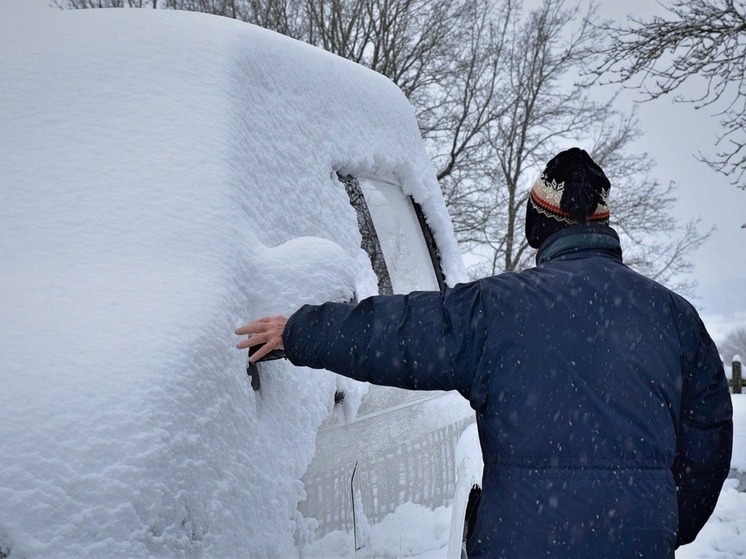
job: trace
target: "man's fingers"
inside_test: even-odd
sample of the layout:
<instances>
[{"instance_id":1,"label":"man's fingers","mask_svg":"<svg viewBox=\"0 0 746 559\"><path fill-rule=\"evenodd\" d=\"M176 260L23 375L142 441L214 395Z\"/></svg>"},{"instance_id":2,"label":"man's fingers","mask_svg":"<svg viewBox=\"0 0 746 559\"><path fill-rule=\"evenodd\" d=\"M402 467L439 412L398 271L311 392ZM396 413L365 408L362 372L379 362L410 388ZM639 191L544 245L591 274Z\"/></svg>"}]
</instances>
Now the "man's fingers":
<instances>
[{"instance_id":1,"label":"man's fingers","mask_svg":"<svg viewBox=\"0 0 746 559\"><path fill-rule=\"evenodd\" d=\"M268 330L270 326L286 319L282 316L273 316L271 317L263 317L246 324L236 329L235 332L238 335L246 335L259 333Z\"/></svg>"},{"instance_id":2,"label":"man's fingers","mask_svg":"<svg viewBox=\"0 0 746 559\"><path fill-rule=\"evenodd\" d=\"M268 341L268 336L265 334L254 334L249 337L243 340L237 344L237 349L244 349L265 343Z\"/></svg>"},{"instance_id":3,"label":"man's fingers","mask_svg":"<svg viewBox=\"0 0 746 559\"><path fill-rule=\"evenodd\" d=\"M248 337L237 344L237 349L244 349L256 346L260 346L255 353L250 356L250 361L258 361L272 351L278 349L284 349L283 334L287 318L283 316L273 316L260 318L240 327L236 328L235 333L238 335L247 335Z\"/></svg>"},{"instance_id":4,"label":"man's fingers","mask_svg":"<svg viewBox=\"0 0 746 559\"><path fill-rule=\"evenodd\" d=\"M255 334L260 332L266 329L266 322L257 320L240 327L235 330L236 335L244 335Z\"/></svg>"}]
</instances>

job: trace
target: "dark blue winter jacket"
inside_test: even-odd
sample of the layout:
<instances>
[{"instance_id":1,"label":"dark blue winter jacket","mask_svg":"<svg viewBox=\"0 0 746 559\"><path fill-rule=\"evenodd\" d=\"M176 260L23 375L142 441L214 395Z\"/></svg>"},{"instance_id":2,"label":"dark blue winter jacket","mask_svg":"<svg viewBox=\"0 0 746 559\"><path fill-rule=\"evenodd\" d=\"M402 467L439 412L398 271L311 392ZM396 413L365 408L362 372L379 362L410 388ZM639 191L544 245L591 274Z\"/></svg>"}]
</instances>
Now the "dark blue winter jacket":
<instances>
[{"instance_id":1,"label":"dark blue winter jacket","mask_svg":"<svg viewBox=\"0 0 746 559\"><path fill-rule=\"evenodd\" d=\"M567 228L552 236L540 249L535 269L491 277L438 292L423 292L366 299L357 305L333 303L303 307L289 319L284 336L287 355L297 365L324 368L362 381L417 390L456 389L470 401L476 415L484 461L483 487L474 534L468 543L469 558L673 558L675 546L692 541L711 513L729 468L732 439L732 408L727 384L717 350L694 308L681 297L623 265L618 235L606 226Z\"/></svg>"}]
</instances>

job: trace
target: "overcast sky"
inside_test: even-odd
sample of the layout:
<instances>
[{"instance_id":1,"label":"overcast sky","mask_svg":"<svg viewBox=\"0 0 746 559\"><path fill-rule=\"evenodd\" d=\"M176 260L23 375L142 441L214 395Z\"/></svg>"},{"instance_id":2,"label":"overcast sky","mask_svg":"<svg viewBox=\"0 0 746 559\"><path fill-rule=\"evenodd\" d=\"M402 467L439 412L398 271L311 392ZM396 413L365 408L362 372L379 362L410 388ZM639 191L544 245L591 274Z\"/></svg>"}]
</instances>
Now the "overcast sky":
<instances>
[{"instance_id":1,"label":"overcast sky","mask_svg":"<svg viewBox=\"0 0 746 559\"><path fill-rule=\"evenodd\" d=\"M639 118L644 135L639 139L637 146L651 155L657 164L653 172L662 183L672 179L679 185L677 213L683 223L701 217L703 231L715 224L718 229L696 255L694 275L699 284L693 302L701 312L711 334L717 340L736 327L746 327L746 230L740 227L746 223L746 192L731 185L728 178L713 171L694 157L698 152L713 154L720 127L713 107L696 110L691 104L675 103L670 97L639 105ZM625 0L625 2L603 2L600 8L600 15L624 21L629 13L647 19L651 14L664 12L654 0ZM695 95L703 93L691 87ZM626 98L630 99L635 96L631 92Z\"/></svg>"}]
</instances>

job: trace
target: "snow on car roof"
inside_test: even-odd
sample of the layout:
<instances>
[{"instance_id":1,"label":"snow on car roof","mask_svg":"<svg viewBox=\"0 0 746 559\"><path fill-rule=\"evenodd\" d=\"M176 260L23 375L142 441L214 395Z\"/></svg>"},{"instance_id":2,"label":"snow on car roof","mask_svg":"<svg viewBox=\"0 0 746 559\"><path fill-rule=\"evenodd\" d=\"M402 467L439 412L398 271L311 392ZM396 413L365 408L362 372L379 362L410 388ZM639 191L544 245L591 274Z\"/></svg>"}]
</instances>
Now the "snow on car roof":
<instances>
[{"instance_id":1,"label":"snow on car roof","mask_svg":"<svg viewBox=\"0 0 746 559\"><path fill-rule=\"evenodd\" d=\"M291 556L294 536L302 538L312 528L296 511L304 490L299 480L312 456L316 427L328 416L337 379L329 374L294 369L284 363L269 363L262 396L252 392L245 374L245 354L234 350L233 328L256 314L287 311L320 297L344 299L374 283L355 272L362 258L354 213L342 189L333 188L333 173L371 175L398 183L421 204L437 241L449 285L465 278L445 206L411 109L402 93L382 76L320 50L247 24L202 14L155 10L98 10L49 12L5 14L0 41L0 109L3 137L0 155L2 273L0 431L0 548L28 558L55 556L99 557L174 556L198 552L211 556Z\"/></svg>"}]
</instances>

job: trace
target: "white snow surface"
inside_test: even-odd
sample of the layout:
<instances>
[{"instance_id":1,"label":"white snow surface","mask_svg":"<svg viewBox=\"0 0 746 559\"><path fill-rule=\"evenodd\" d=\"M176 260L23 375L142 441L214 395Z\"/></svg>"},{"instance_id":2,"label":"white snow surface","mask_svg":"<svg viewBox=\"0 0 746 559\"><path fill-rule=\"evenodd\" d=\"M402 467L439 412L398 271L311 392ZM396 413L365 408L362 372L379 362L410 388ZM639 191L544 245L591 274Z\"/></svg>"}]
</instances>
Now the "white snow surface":
<instances>
[{"instance_id":1,"label":"white snow surface","mask_svg":"<svg viewBox=\"0 0 746 559\"><path fill-rule=\"evenodd\" d=\"M445 506L432 509L413 503L404 503L372 528L364 547L356 552L350 544L350 536L347 532L335 531L312 543L304 552L310 557L345 559L397 559L403 557L421 559L442 559L446 557L451 518L451 508ZM370 554L369 550L375 544L376 554ZM427 534L428 538L423 538L421 534Z\"/></svg>"},{"instance_id":2,"label":"white snow surface","mask_svg":"<svg viewBox=\"0 0 746 559\"><path fill-rule=\"evenodd\" d=\"M277 361L266 365L261 393L252 392L246 372L246 354L235 350L233 328L258 315L292 311L303 303L370 295L377 286L357 233L356 215L332 173L359 173L395 181L420 202L437 239L448 284L466 279L450 222L410 106L400 91L382 76L309 46L237 21L200 14L159 10L9 11L0 17L0 189L0 257L4 265L0 280L0 550L14 559L69 557L293 557L295 533L309 530L296 508L305 493L300 479L312 457L317 427L331 414L334 390L343 385L350 401L358 400L365 386Z\"/></svg>"},{"instance_id":3,"label":"white snow surface","mask_svg":"<svg viewBox=\"0 0 746 559\"><path fill-rule=\"evenodd\" d=\"M694 542L678 549L676 553L676 559L734 559L746 557L746 394L733 394L732 398L734 414L734 431L731 479L726 480L714 512Z\"/></svg>"},{"instance_id":4,"label":"white snow surface","mask_svg":"<svg viewBox=\"0 0 746 559\"><path fill-rule=\"evenodd\" d=\"M731 462L731 468L746 474L746 394L733 394L731 397L733 405L734 430L733 451ZM746 555L746 544L744 551ZM746 490L746 484L743 489ZM746 531L744 533L746 538Z\"/></svg>"}]
</instances>

